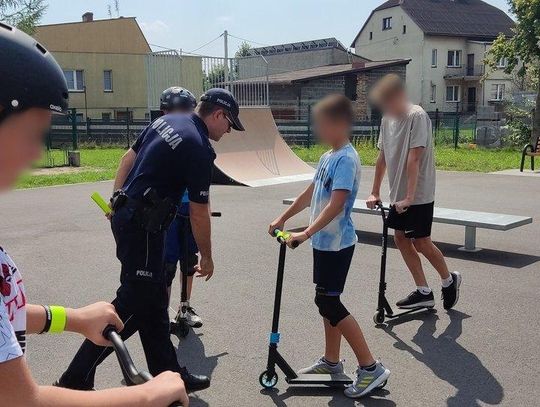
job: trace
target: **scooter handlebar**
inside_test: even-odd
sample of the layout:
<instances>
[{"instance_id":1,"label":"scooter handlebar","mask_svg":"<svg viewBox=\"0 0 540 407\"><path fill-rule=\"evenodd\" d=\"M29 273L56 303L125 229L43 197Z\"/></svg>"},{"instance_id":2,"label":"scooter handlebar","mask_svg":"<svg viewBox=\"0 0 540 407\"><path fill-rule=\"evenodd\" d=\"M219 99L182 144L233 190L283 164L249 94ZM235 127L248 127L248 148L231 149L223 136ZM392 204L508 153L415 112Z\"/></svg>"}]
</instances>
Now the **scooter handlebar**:
<instances>
[{"instance_id":1,"label":"scooter handlebar","mask_svg":"<svg viewBox=\"0 0 540 407\"><path fill-rule=\"evenodd\" d=\"M282 231L276 228L274 231L274 235L279 243L282 244L286 244L287 239L290 237L290 233L286 231ZM300 245L298 241L293 241L292 246L292 248L296 248Z\"/></svg>"},{"instance_id":2,"label":"scooter handlebar","mask_svg":"<svg viewBox=\"0 0 540 407\"><path fill-rule=\"evenodd\" d=\"M139 385L150 381L153 377L151 374L145 371L138 371L129 353L125 344L117 331L115 326L109 325L103 330L103 336L112 343L114 349L121 367L122 372L127 385ZM180 407L183 405L179 402L175 402L168 407Z\"/></svg>"}]
</instances>

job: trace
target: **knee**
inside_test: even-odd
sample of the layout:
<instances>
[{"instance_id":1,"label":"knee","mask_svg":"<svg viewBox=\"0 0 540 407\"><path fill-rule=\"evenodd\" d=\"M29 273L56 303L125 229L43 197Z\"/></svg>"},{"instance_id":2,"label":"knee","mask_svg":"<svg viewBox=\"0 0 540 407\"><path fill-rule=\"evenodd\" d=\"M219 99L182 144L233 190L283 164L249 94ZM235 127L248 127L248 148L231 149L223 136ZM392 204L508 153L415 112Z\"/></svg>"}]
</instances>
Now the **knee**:
<instances>
[{"instance_id":1,"label":"knee","mask_svg":"<svg viewBox=\"0 0 540 407\"><path fill-rule=\"evenodd\" d=\"M350 314L346 308L342 303L339 296L332 296L326 295L322 293L317 293L315 297L315 303L319 310L319 314L324 318L328 320L332 326L336 326L345 318Z\"/></svg>"},{"instance_id":2,"label":"knee","mask_svg":"<svg viewBox=\"0 0 540 407\"><path fill-rule=\"evenodd\" d=\"M400 248L404 247L405 245L409 243L410 239L408 239L402 231L395 231L394 237L394 241L397 247Z\"/></svg>"},{"instance_id":3,"label":"knee","mask_svg":"<svg viewBox=\"0 0 540 407\"><path fill-rule=\"evenodd\" d=\"M415 239L413 242L414 246L418 252L424 254L429 252L432 248L432 244L430 238L422 238L418 239Z\"/></svg>"}]
</instances>

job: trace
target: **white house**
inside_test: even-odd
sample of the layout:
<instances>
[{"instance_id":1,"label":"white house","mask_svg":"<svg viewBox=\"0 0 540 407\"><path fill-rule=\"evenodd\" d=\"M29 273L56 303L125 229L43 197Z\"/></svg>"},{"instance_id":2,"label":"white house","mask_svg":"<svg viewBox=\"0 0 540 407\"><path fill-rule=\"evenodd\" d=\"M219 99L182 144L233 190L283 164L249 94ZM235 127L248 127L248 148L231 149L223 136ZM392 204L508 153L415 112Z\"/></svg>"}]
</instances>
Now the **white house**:
<instances>
[{"instance_id":1,"label":"white house","mask_svg":"<svg viewBox=\"0 0 540 407\"><path fill-rule=\"evenodd\" d=\"M473 112L480 106L496 105L512 92L512 77L503 73L504 61L500 61L500 68L492 72L484 63L485 54L500 32L511 37L514 21L501 10L480 0L389 0L373 10L351 45L357 53L367 58L378 60L397 58L412 58L407 68L407 84L413 102L421 105L428 111L455 111L456 109Z\"/></svg>"}]
</instances>

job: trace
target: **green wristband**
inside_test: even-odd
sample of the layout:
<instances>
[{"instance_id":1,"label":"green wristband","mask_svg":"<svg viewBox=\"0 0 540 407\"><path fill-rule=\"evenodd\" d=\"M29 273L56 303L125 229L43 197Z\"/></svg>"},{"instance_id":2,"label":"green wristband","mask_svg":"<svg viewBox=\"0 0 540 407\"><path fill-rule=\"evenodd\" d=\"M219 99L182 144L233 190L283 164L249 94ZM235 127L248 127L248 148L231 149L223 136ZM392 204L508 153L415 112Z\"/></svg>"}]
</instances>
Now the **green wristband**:
<instances>
[{"instance_id":1,"label":"green wristband","mask_svg":"<svg viewBox=\"0 0 540 407\"><path fill-rule=\"evenodd\" d=\"M65 308L61 306L56 306L52 305L54 306L50 306L51 316L51 322L50 327L48 331L50 333L60 333L64 332L66 326L67 318L67 313Z\"/></svg>"}]
</instances>

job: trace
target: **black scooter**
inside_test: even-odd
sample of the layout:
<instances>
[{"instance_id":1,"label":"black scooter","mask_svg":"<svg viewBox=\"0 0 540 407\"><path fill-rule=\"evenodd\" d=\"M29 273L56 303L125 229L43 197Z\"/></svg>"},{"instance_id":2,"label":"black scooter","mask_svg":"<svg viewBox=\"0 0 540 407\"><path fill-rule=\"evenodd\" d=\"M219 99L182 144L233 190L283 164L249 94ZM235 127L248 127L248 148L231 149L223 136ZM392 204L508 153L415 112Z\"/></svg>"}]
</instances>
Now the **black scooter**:
<instances>
[{"instance_id":1,"label":"black scooter","mask_svg":"<svg viewBox=\"0 0 540 407\"><path fill-rule=\"evenodd\" d=\"M385 293L387 287L386 278L386 266L388 237L388 228L387 219L390 208L384 207L382 203L378 203L377 208L381 214L383 225L382 242L380 274L377 309L376 313L374 315L373 320L377 326L378 325L384 324L385 318L393 319L422 310L429 310L433 309L433 306L429 307L416 307L395 314L387 299Z\"/></svg>"},{"instance_id":2,"label":"black scooter","mask_svg":"<svg viewBox=\"0 0 540 407\"><path fill-rule=\"evenodd\" d=\"M280 244L279 259L278 266L273 315L272 328L270 335L269 352L266 370L259 376L259 383L266 389L274 388L278 381L278 376L276 370L276 365L285 375L285 379L288 384L299 385L323 385L331 387L341 387L351 384L355 378L344 373L334 374L307 374L299 375L294 371L279 352L277 348L280 340L280 334L278 330L284 274L286 252L287 248L286 241L290 233L275 229L274 234Z\"/></svg>"},{"instance_id":3,"label":"black scooter","mask_svg":"<svg viewBox=\"0 0 540 407\"><path fill-rule=\"evenodd\" d=\"M118 359L126 385L131 386L139 385L150 381L153 377L151 374L145 371L138 371L134 364L125 344L118 333L115 327L111 325L112 326L107 326L103 332L103 336L108 340L112 342L113 347ZM175 402L169 406L174 407L182 406L181 402Z\"/></svg>"},{"instance_id":4,"label":"black scooter","mask_svg":"<svg viewBox=\"0 0 540 407\"><path fill-rule=\"evenodd\" d=\"M185 338L189 333L191 328L187 321L187 311L189 304L187 298L187 283L188 275L184 272L188 270L189 258L188 260L189 252L189 235L191 230L191 226L189 220L189 216L176 214L184 219L183 226L179 230L182 254L181 267L182 284L181 289L181 303L177 314L170 325L170 333L181 339ZM221 212L212 212L211 217L221 217Z\"/></svg>"}]
</instances>

